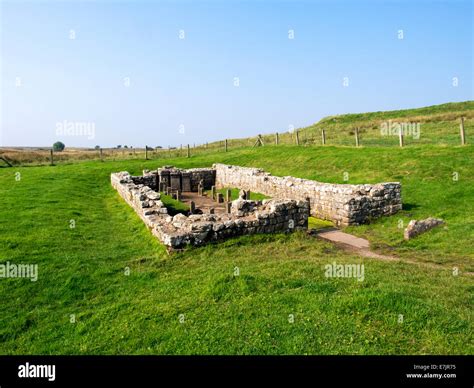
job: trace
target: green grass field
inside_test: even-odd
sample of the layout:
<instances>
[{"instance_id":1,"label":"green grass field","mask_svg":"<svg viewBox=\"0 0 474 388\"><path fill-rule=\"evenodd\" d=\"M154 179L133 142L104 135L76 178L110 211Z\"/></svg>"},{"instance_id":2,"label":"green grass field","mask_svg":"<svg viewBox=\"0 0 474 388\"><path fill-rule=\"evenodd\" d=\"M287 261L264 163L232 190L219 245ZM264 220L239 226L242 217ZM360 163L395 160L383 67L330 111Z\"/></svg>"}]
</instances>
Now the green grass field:
<instances>
[{"instance_id":1,"label":"green grass field","mask_svg":"<svg viewBox=\"0 0 474 388\"><path fill-rule=\"evenodd\" d=\"M40 167L17 167L0 169L0 196L2 200L0 223L0 262L39 264L39 274L36 283L26 279L0 279L0 354L473 354L473 278L461 272L474 270L474 204L474 147L425 146L398 148L300 147L288 146L239 149L184 158L156 160L93 161ZM260 167L276 175L286 175L342 183L345 171L349 174L349 183L401 181L405 210L394 216L378 220L369 225L346 228L352 233L368 238L374 250L421 262L439 263L443 269L407 263L392 263L357 257L306 234L246 236L168 256L164 249L134 212L110 186L110 173L126 170L134 174L166 164L187 167L209 166L215 162ZM399 223L430 216L445 218L447 226L435 229L409 242L403 240ZM324 264L333 263L365 263L365 280L325 278ZM460 267L461 275L453 276L454 266Z\"/></svg>"}]
</instances>

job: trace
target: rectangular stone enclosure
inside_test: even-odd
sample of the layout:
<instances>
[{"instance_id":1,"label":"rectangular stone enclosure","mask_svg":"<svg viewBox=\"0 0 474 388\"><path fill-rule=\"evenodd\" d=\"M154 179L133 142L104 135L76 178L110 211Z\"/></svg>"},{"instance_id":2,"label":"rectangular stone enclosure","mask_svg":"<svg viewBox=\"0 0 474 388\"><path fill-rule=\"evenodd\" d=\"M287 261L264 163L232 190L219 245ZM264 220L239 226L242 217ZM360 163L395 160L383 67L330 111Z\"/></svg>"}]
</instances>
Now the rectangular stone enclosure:
<instances>
[{"instance_id":1,"label":"rectangular stone enclosure","mask_svg":"<svg viewBox=\"0 0 474 388\"><path fill-rule=\"evenodd\" d=\"M355 225L368 222L373 218L393 214L402 208L400 183L382 183L369 185L329 184L292 177L276 177L260 169L250 168L220 164L215 164L212 168L182 169L166 166L155 171L144 171L143 176L131 176L128 172L112 173L111 178L112 185L125 200L133 208L155 235L167 246L174 249L190 245L200 245L234 236L258 233L289 232L306 229L309 215L333 221L337 225ZM168 214L168 210L160 199L160 192L200 192L211 189L234 188L265 194L273 199L253 201L242 198L225 203L226 213L222 214L203 214L193 207L197 214L177 214L173 217Z\"/></svg>"}]
</instances>

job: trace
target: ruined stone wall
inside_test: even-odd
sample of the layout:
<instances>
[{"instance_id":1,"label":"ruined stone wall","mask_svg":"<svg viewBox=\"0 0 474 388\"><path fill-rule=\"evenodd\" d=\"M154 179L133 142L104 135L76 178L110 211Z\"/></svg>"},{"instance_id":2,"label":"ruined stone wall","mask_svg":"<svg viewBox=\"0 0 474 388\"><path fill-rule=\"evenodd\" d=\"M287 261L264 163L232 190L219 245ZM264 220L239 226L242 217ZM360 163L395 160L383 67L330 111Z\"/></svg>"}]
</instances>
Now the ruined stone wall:
<instances>
[{"instance_id":1,"label":"ruined stone wall","mask_svg":"<svg viewBox=\"0 0 474 388\"><path fill-rule=\"evenodd\" d=\"M393 214L402 209L401 196L401 185L397 182L358 185L342 184L331 184L293 177L276 177L260 169L226 165L222 164L215 164L216 174L216 188L239 188L256 192L275 198L285 198L305 201L309 197L311 215L319 218L331 220L337 225L356 225L369 222L370 219Z\"/></svg>"},{"instance_id":2,"label":"ruined stone wall","mask_svg":"<svg viewBox=\"0 0 474 388\"><path fill-rule=\"evenodd\" d=\"M193 168L195 169L190 169L182 170L186 173L190 175L191 185L191 191L196 192L198 191L198 186L200 181L203 180L203 190L210 190L215 184L216 174L216 170L212 168Z\"/></svg>"},{"instance_id":3,"label":"ruined stone wall","mask_svg":"<svg viewBox=\"0 0 474 388\"><path fill-rule=\"evenodd\" d=\"M138 184L146 185L147 186L154 190L158 190L158 177L155 170L151 172L148 170L144 170L143 172L143 176L130 176L133 182L133 183Z\"/></svg>"},{"instance_id":4,"label":"ruined stone wall","mask_svg":"<svg viewBox=\"0 0 474 388\"><path fill-rule=\"evenodd\" d=\"M260 233L288 232L307 229L309 206L306 201L286 200L267 200L257 203L251 200L252 205L248 211L242 212L242 209L248 207L238 205L243 201L236 200L236 207L241 210L235 214L216 215L212 214L195 214L187 216L183 214L178 214L173 217L169 216L165 206L160 200L160 194L143 184L150 181L147 171L143 177L130 176L129 172L111 173L111 183L120 195L137 213L157 238L171 249L181 248L187 245L202 245L206 243L240 235Z\"/></svg>"},{"instance_id":5,"label":"ruined stone wall","mask_svg":"<svg viewBox=\"0 0 474 388\"><path fill-rule=\"evenodd\" d=\"M182 191L187 191L198 192L198 186L201 180L203 181L203 190L210 190L215 183L215 177L216 171L212 168L204 168L182 169L176 168L172 166L164 166L163 168L159 168L154 174L156 176L157 188L158 190L161 182L165 187L170 187Z\"/></svg>"},{"instance_id":6,"label":"ruined stone wall","mask_svg":"<svg viewBox=\"0 0 474 388\"><path fill-rule=\"evenodd\" d=\"M150 227L154 226L153 219L160 215L167 215L168 211L160 199L160 194L142 183L150 181L144 177L132 176L127 172L111 173L111 184L125 200L137 213L144 222Z\"/></svg>"}]
</instances>

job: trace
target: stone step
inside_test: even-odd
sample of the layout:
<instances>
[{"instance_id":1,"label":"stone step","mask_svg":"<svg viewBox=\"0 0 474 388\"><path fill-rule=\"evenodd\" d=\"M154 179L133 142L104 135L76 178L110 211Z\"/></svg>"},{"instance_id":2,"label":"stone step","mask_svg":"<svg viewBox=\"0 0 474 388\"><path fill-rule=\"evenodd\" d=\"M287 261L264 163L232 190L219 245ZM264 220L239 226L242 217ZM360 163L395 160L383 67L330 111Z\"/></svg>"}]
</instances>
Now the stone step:
<instances>
[{"instance_id":1,"label":"stone step","mask_svg":"<svg viewBox=\"0 0 474 388\"><path fill-rule=\"evenodd\" d=\"M316 234L319 237L332 242L337 243L345 244L357 249L369 249L369 241L343 232L339 230L324 230L324 229Z\"/></svg>"}]
</instances>

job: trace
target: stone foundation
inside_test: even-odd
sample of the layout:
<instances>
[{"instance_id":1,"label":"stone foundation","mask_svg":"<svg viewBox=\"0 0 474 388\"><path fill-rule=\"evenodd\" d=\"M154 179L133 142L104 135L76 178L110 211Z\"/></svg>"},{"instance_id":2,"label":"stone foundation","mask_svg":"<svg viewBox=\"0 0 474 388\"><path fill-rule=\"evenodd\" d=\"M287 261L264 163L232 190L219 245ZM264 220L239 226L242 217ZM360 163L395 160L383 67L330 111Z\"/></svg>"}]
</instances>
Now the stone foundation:
<instances>
[{"instance_id":1,"label":"stone foundation","mask_svg":"<svg viewBox=\"0 0 474 388\"><path fill-rule=\"evenodd\" d=\"M127 172L111 173L111 184L140 217L150 229L154 235L158 237L162 243L173 249L181 248L187 245L193 245L197 246L235 236L259 233L289 232L307 229L307 224L309 213L309 205L306 201L288 200L273 200L255 201L237 200L231 205L239 210L224 215L204 214L195 214L187 216L179 213L172 218L168 213L167 209L160 200L160 194L147 185L150 184L159 185L162 177L159 173L155 174L159 180L150 177L150 173L145 171L143 177L132 176ZM173 175L163 175L169 185L176 188L178 180L176 170ZM193 179L204 179L203 175L209 176L209 170L204 171L194 171L195 175L191 171L191 188ZM182 173L179 182L182 186ZM189 170L183 172L188 175Z\"/></svg>"},{"instance_id":2,"label":"stone foundation","mask_svg":"<svg viewBox=\"0 0 474 388\"><path fill-rule=\"evenodd\" d=\"M372 219L382 216L392 215L402 208L401 197L401 185L397 182L355 185L343 184L330 184L293 177L276 177L260 169L218 164L210 168L180 169L170 166L166 166L155 171L144 170L143 176L132 176L125 172L111 174L111 183L126 201L131 205L152 231L163 243L173 248L178 248L188 244L197 245L233 236L256 233L289 232L299 229L306 229L309 214L319 218L333 221L337 225L356 225L368 222ZM248 191L261 193L274 199L262 201L248 201L244 196L231 203L226 202L227 214L195 214L188 216L181 214L171 217L160 199L159 191L172 191L178 199L181 192L201 192L213 188L237 188ZM222 202L224 196L216 195Z\"/></svg>"},{"instance_id":3,"label":"stone foundation","mask_svg":"<svg viewBox=\"0 0 474 388\"><path fill-rule=\"evenodd\" d=\"M305 201L309 198L311 215L323 219L332 220L337 226L356 225L366 223L375 218L394 214L402 208L401 197L401 185L397 182L358 185L321 183L316 181L292 177L276 177L260 169L219 164L215 164L217 188L240 188L264 194L273 198L284 198Z\"/></svg>"}]
</instances>

